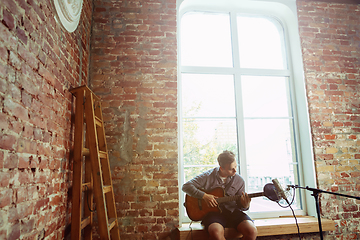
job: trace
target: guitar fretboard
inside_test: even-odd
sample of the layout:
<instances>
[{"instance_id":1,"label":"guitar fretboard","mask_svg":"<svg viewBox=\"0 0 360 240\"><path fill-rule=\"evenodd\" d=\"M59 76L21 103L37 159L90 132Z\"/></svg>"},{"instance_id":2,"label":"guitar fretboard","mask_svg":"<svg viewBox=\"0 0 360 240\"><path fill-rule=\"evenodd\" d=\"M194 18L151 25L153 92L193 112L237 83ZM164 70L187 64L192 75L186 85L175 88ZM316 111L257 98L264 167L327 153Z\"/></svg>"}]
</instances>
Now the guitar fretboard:
<instances>
[{"instance_id":1,"label":"guitar fretboard","mask_svg":"<svg viewBox=\"0 0 360 240\"><path fill-rule=\"evenodd\" d=\"M226 202L239 200L241 197L241 195L234 195L236 196L231 196L221 197L216 199L218 203L222 203ZM258 193L252 193L247 195L251 198L256 197L265 196L263 191Z\"/></svg>"}]
</instances>

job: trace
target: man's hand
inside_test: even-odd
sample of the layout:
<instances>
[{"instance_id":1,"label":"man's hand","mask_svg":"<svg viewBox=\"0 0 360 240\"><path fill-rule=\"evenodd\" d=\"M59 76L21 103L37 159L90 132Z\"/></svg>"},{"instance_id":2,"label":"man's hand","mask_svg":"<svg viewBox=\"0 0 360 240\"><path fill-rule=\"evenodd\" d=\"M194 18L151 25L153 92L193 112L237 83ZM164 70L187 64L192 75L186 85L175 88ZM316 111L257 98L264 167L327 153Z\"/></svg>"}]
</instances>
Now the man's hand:
<instances>
[{"instance_id":1,"label":"man's hand","mask_svg":"<svg viewBox=\"0 0 360 240\"><path fill-rule=\"evenodd\" d=\"M203 196L203 200L204 200L208 207L215 207L219 204L218 203L216 200L217 196L216 196L209 194L205 193Z\"/></svg>"},{"instance_id":2,"label":"man's hand","mask_svg":"<svg viewBox=\"0 0 360 240\"><path fill-rule=\"evenodd\" d=\"M244 209L248 209L250 206L251 199L248 195L247 193L242 192L242 196L241 194L240 200L241 204Z\"/></svg>"}]
</instances>

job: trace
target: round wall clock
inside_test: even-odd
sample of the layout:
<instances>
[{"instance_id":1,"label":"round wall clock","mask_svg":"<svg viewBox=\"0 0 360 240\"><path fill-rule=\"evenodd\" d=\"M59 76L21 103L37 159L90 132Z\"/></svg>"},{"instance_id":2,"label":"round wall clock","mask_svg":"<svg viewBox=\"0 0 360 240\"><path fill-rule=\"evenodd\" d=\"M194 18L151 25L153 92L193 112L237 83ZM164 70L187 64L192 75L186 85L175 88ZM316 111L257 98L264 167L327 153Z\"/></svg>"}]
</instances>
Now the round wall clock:
<instances>
[{"instance_id":1,"label":"round wall clock","mask_svg":"<svg viewBox=\"0 0 360 240\"><path fill-rule=\"evenodd\" d=\"M83 0L52 0L55 8L56 12L57 19L67 31L72 32L77 28L80 19L83 2Z\"/></svg>"}]
</instances>

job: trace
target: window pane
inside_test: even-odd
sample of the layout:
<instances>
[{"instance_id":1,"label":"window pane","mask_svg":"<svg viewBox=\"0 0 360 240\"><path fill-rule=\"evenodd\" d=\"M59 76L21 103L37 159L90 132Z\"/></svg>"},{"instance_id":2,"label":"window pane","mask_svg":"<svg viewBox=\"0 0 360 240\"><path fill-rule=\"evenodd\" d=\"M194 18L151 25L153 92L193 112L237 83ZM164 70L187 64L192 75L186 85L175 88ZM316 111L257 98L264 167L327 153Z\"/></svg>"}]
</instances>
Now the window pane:
<instances>
[{"instance_id":1,"label":"window pane","mask_svg":"<svg viewBox=\"0 0 360 240\"><path fill-rule=\"evenodd\" d=\"M180 75L179 95L180 138L182 149L180 153L181 168L179 174L182 184L209 169L218 166L217 155L226 149L240 155L237 159L239 167L239 174L245 178L248 193L262 192L265 185L276 177L282 185L291 184L300 184L295 132L291 91L292 73L288 68L286 46L287 35L280 21L266 15L249 15L235 9L229 9L228 13L214 13L192 10L181 16L179 28L179 65ZM262 216L264 211L269 216L290 215L289 209L282 209L274 202L264 197L252 198L250 216ZM302 214L300 192L298 190L293 208ZM187 214L181 211L181 217ZM181 192L181 200L185 194Z\"/></svg>"},{"instance_id":2,"label":"window pane","mask_svg":"<svg viewBox=\"0 0 360 240\"><path fill-rule=\"evenodd\" d=\"M253 76L243 76L241 81L242 85L243 110L245 117L291 117L291 112L289 108L288 93L288 77L275 77Z\"/></svg>"},{"instance_id":3,"label":"window pane","mask_svg":"<svg viewBox=\"0 0 360 240\"><path fill-rule=\"evenodd\" d=\"M287 67L285 53L285 49L283 31L282 27L280 23L270 18L266 18L243 16L237 16L238 33L239 43L240 67L245 68L277 69L286 69Z\"/></svg>"},{"instance_id":4,"label":"window pane","mask_svg":"<svg viewBox=\"0 0 360 240\"><path fill-rule=\"evenodd\" d=\"M224 150L234 151L232 152L237 153L237 142L236 123L235 119L222 119L224 120L214 119L199 120L193 119L187 119L183 121L183 156L184 166L195 165L199 166L206 165L211 165L218 166L217 158L218 154Z\"/></svg>"},{"instance_id":5,"label":"window pane","mask_svg":"<svg viewBox=\"0 0 360 240\"><path fill-rule=\"evenodd\" d=\"M266 183L271 183L272 179L277 178L283 185L292 184L297 184L295 178L297 175L297 168L295 151L293 141L292 120L284 119L247 119L245 122L245 141L248 181L249 192L257 192L261 191ZM264 211L277 210L279 209L277 205L270 204L267 199L260 198L253 202L260 204L252 204L252 208L251 211Z\"/></svg>"},{"instance_id":6,"label":"window pane","mask_svg":"<svg viewBox=\"0 0 360 240\"><path fill-rule=\"evenodd\" d=\"M199 175L204 172L213 168L214 168L213 166L210 166L206 167L185 167L184 170L184 181L186 182Z\"/></svg>"},{"instance_id":7,"label":"window pane","mask_svg":"<svg viewBox=\"0 0 360 240\"><path fill-rule=\"evenodd\" d=\"M234 85L233 75L223 75L201 74L182 74L182 110L185 117L235 117L235 108Z\"/></svg>"},{"instance_id":8,"label":"window pane","mask_svg":"<svg viewBox=\"0 0 360 240\"><path fill-rule=\"evenodd\" d=\"M191 12L184 15L181 20L181 64L184 66L196 66L219 67L232 67L232 55L231 44L230 23L229 14L215 13L211 13Z\"/></svg>"}]
</instances>

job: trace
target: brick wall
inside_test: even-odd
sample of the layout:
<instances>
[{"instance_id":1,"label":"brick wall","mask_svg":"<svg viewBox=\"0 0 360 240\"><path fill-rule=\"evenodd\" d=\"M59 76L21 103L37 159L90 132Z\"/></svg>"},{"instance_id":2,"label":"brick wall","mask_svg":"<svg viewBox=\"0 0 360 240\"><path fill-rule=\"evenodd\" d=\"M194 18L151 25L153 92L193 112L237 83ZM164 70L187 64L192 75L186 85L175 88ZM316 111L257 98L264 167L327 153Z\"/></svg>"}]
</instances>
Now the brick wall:
<instances>
[{"instance_id":1,"label":"brick wall","mask_svg":"<svg viewBox=\"0 0 360 240\"><path fill-rule=\"evenodd\" d=\"M360 147L360 79L359 75L360 63L360 5L297 1L301 41L309 106L317 174L318 187L324 190L356 196L360 196L360 155L359 151ZM360 220L359 201L352 199L341 198L328 194L321 194L321 208L323 217L334 219L337 225L335 232L328 234L337 239L360 239Z\"/></svg>"},{"instance_id":2,"label":"brick wall","mask_svg":"<svg viewBox=\"0 0 360 240\"><path fill-rule=\"evenodd\" d=\"M121 239L166 239L171 230L177 227L179 215L178 205L177 112L176 47L176 2L161 0L143 1L95 0L93 32L91 43L91 67L89 71L92 1L85 1L80 28L70 34L60 28L53 18L50 1L17 0L2 0L0 4L0 216L0 239L41 239L42 235L49 239L62 239L66 237L71 215L71 199L68 195L72 180L70 153L73 128L71 121L74 100L68 89L78 85L80 71L82 85L90 76L92 89L102 98L108 145L116 194L116 202L121 225ZM359 139L360 123L359 77L360 53L359 5L297 1L301 40L303 51L305 72L319 188L335 192L360 195ZM328 239L359 239L359 204L353 200L321 195L322 216L334 219L337 224L337 231L328 234ZM316 238L318 234L307 234L306 239ZM276 239L290 239L295 236L280 236ZM79 39L82 47L80 52Z\"/></svg>"},{"instance_id":3,"label":"brick wall","mask_svg":"<svg viewBox=\"0 0 360 240\"><path fill-rule=\"evenodd\" d=\"M178 219L177 152L176 76L175 1L113 1L95 1L92 49L91 56L91 87L104 101L104 117L107 122L106 131L112 166L118 212L121 222L121 239L160 239L166 237L169 231L176 227ZM357 24L359 18L357 5L324 3L298 2L301 40L304 56L305 75L306 79L319 187L325 190L350 193L359 195L359 185L356 181L359 169L359 144L357 139L359 131L358 69L359 65L359 30ZM337 224L337 231L328 234L330 238L357 239L359 218L358 205L352 200L338 199L332 196L321 195L322 216L334 219ZM318 237L318 233L302 235L308 240ZM279 236L278 239L291 239L295 236Z\"/></svg>"},{"instance_id":4,"label":"brick wall","mask_svg":"<svg viewBox=\"0 0 360 240\"><path fill-rule=\"evenodd\" d=\"M71 114L73 110L73 98L68 89L78 85L80 71L82 84L86 83L88 78L89 58L89 48L91 23L92 5L90 1L85 1L82 14L81 27L73 33L68 33L56 23L50 0L0 0L0 7L0 188L0 239L59 239L63 239L70 220L71 206L71 199L68 195L72 177L69 157L73 128L71 124ZM78 46L81 37L81 50ZM84 56L80 59L80 50Z\"/></svg>"},{"instance_id":5,"label":"brick wall","mask_svg":"<svg viewBox=\"0 0 360 240\"><path fill-rule=\"evenodd\" d=\"M129 1L115 0L94 0L94 19L91 58L91 88L103 101L103 112L112 172L116 203L120 219L121 239L161 239L166 238L170 231L178 226L179 214L178 186L177 93L177 80L176 5L176 0Z\"/></svg>"}]
</instances>

